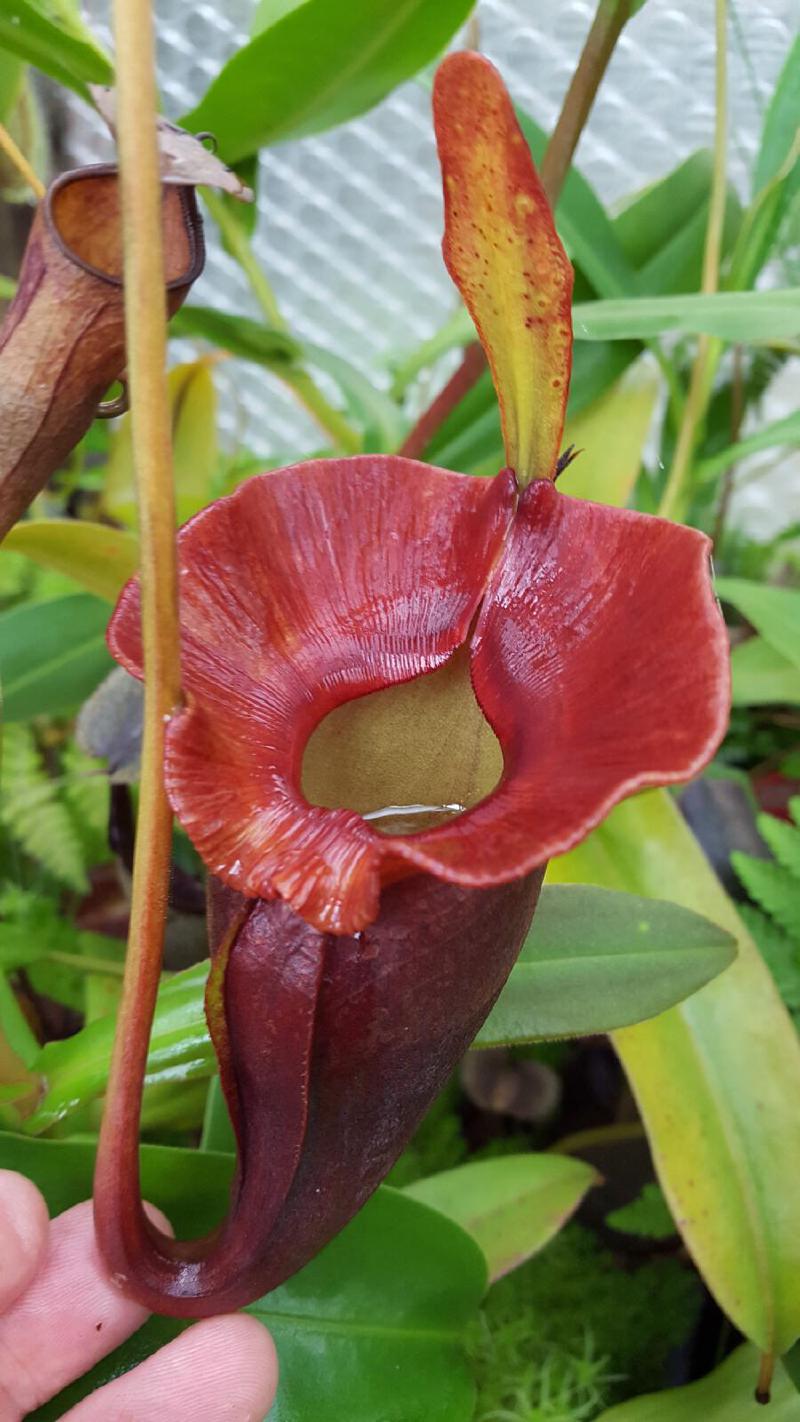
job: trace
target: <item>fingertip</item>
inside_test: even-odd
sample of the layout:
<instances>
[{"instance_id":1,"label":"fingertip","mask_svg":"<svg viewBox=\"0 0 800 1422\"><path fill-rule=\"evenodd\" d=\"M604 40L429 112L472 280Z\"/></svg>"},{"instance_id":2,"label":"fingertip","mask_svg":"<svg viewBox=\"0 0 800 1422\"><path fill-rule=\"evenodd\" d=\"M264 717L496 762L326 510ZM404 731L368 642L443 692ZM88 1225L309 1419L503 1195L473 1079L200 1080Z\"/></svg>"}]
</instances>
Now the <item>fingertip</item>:
<instances>
[{"instance_id":1,"label":"fingertip","mask_svg":"<svg viewBox=\"0 0 800 1422\"><path fill-rule=\"evenodd\" d=\"M49 1222L46 1203L36 1186L24 1176L10 1170L0 1169L0 1312L6 1310L29 1286L43 1261L47 1245Z\"/></svg>"},{"instance_id":2,"label":"fingertip","mask_svg":"<svg viewBox=\"0 0 800 1422\"><path fill-rule=\"evenodd\" d=\"M240 1313L209 1318L192 1326L182 1337L183 1347L194 1353L200 1366L204 1357L226 1358L225 1371L235 1386L242 1417L265 1417L274 1402L278 1379L278 1360L272 1336L261 1322L251 1315Z\"/></svg>"},{"instance_id":3,"label":"fingertip","mask_svg":"<svg viewBox=\"0 0 800 1422\"><path fill-rule=\"evenodd\" d=\"M254 1405L263 1406L265 1415L274 1400L278 1379L278 1358L273 1338L266 1326L253 1316L245 1313L224 1316L213 1321L225 1327L228 1339L241 1353L245 1376L250 1375L256 1398Z\"/></svg>"},{"instance_id":4,"label":"fingertip","mask_svg":"<svg viewBox=\"0 0 800 1422\"><path fill-rule=\"evenodd\" d=\"M143 1204L143 1209L149 1221L158 1229L163 1233L172 1238L174 1237L174 1230L168 1218L159 1208L146 1200Z\"/></svg>"},{"instance_id":5,"label":"fingertip","mask_svg":"<svg viewBox=\"0 0 800 1422\"><path fill-rule=\"evenodd\" d=\"M64 1422L108 1422L109 1418L125 1417L127 1422L152 1422L153 1417L168 1416L171 1422L197 1422L198 1417L226 1418L226 1422L259 1422L270 1412L277 1388L278 1367L274 1345L268 1332L254 1317L242 1314L213 1317L194 1324L132 1370L83 1400L65 1416Z\"/></svg>"}]
</instances>

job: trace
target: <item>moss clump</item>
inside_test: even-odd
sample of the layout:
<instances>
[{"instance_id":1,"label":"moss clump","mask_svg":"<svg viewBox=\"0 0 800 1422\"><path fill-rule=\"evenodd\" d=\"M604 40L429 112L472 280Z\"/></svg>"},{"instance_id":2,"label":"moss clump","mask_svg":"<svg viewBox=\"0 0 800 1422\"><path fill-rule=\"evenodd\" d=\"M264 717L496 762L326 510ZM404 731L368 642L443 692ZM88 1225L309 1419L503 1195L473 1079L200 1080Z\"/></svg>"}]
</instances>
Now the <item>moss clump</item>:
<instances>
[{"instance_id":1,"label":"moss clump","mask_svg":"<svg viewBox=\"0 0 800 1422\"><path fill-rule=\"evenodd\" d=\"M472 1346L478 1390L475 1422L589 1422L611 1403L663 1386L667 1357L693 1328L702 1298L698 1279L672 1258L659 1258L631 1271L620 1268L613 1256L582 1226L570 1225L538 1257L491 1287Z\"/></svg>"}]
</instances>

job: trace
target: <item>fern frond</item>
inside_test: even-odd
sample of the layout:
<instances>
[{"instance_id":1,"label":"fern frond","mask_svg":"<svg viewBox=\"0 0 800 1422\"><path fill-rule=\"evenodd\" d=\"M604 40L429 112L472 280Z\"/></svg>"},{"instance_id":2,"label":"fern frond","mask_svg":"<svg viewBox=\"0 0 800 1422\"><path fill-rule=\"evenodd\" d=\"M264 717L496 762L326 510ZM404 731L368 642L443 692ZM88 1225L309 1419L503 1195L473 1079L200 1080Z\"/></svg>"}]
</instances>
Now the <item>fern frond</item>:
<instances>
[{"instance_id":1,"label":"fern frond","mask_svg":"<svg viewBox=\"0 0 800 1422\"><path fill-rule=\"evenodd\" d=\"M28 855L42 865L58 882L79 892L86 892L88 885L80 837L68 809L61 799L58 785L49 777L31 728L19 723L10 723L2 729L2 781L0 785L0 819L10 835Z\"/></svg>"},{"instance_id":2,"label":"fern frond","mask_svg":"<svg viewBox=\"0 0 800 1422\"><path fill-rule=\"evenodd\" d=\"M774 979L782 999L792 1015L800 1013L800 942L796 941L777 924L760 910L749 904L740 904L739 913L760 951Z\"/></svg>"},{"instance_id":3,"label":"fern frond","mask_svg":"<svg viewBox=\"0 0 800 1422\"><path fill-rule=\"evenodd\" d=\"M775 858L796 881L795 891L800 897L800 829L773 815L760 814L756 822L759 833L772 852Z\"/></svg>"},{"instance_id":4,"label":"fern frond","mask_svg":"<svg viewBox=\"0 0 800 1422\"><path fill-rule=\"evenodd\" d=\"M765 910L791 936L800 940L800 885L782 864L768 860L760 860L738 851L731 854L731 861L738 875L751 898Z\"/></svg>"},{"instance_id":5,"label":"fern frond","mask_svg":"<svg viewBox=\"0 0 800 1422\"><path fill-rule=\"evenodd\" d=\"M64 749L61 757L62 779L62 798L72 817L81 840L86 861L93 865L108 862L112 856L108 843L109 785L102 762L87 755L72 740Z\"/></svg>"}]
</instances>

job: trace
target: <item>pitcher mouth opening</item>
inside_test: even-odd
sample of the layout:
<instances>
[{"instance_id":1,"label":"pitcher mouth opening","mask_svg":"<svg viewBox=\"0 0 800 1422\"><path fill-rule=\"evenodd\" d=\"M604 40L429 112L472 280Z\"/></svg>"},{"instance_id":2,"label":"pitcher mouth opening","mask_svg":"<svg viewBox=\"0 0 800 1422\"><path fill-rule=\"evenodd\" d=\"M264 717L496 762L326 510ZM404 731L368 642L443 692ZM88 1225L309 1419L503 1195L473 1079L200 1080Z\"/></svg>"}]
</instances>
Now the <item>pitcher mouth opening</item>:
<instances>
[{"instance_id":1,"label":"pitcher mouth opening","mask_svg":"<svg viewBox=\"0 0 800 1422\"><path fill-rule=\"evenodd\" d=\"M65 256L85 271L116 287L122 288L123 249L118 168L112 164L99 164L63 173L51 185L45 199L46 221L55 241ZM205 257L201 223L192 187L165 183L162 187L162 211L165 263L165 284L168 290L189 286L202 271ZM91 209L91 222L87 223L87 207Z\"/></svg>"},{"instance_id":2,"label":"pitcher mouth opening","mask_svg":"<svg viewBox=\"0 0 800 1422\"><path fill-rule=\"evenodd\" d=\"M502 779L504 764L502 748L476 697L469 674L469 646L466 642L440 667L401 684L374 691L340 705L325 716L312 733L303 752L300 781L302 794L310 804L329 809L349 809L360 815L373 831L386 836L411 835L433 829L475 807L493 793Z\"/></svg>"}]
</instances>

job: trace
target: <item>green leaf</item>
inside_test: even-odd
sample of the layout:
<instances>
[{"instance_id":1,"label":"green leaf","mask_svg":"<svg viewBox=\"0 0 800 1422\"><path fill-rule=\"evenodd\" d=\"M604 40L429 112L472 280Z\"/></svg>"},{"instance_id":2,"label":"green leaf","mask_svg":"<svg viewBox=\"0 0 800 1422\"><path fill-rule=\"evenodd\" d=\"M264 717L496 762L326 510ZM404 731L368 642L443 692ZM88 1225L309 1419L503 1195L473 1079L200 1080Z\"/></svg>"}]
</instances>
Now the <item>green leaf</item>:
<instances>
[{"instance_id":1,"label":"green leaf","mask_svg":"<svg viewBox=\"0 0 800 1422\"><path fill-rule=\"evenodd\" d=\"M543 890L533 923L511 976L476 1040L478 1046L489 1046L601 1032L649 1018L698 989L732 963L734 955L733 939L727 931L675 904L584 885L561 888L551 885Z\"/></svg>"},{"instance_id":2,"label":"green leaf","mask_svg":"<svg viewBox=\"0 0 800 1422\"><path fill-rule=\"evenodd\" d=\"M16 524L5 537L0 554L8 552L21 553L37 565L63 573L95 595L115 603L123 586L136 571L138 564L138 541L132 533L105 524L71 519L35 519Z\"/></svg>"},{"instance_id":3,"label":"green leaf","mask_svg":"<svg viewBox=\"0 0 800 1422\"><path fill-rule=\"evenodd\" d=\"M751 287L768 259L780 235L785 218L797 193L800 182L800 163L796 144L782 169L757 196L746 213L730 262L724 285L727 290L742 290Z\"/></svg>"},{"instance_id":4,"label":"green leaf","mask_svg":"<svg viewBox=\"0 0 800 1422\"><path fill-rule=\"evenodd\" d=\"M210 1080L207 1093L200 1149L207 1151L221 1151L235 1155L236 1147L235 1135L218 1075L214 1075Z\"/></svg>"},{"instance_id":5,"label":"green leaf","mask_svg":"<svg viewBox=\"0 0 800 1422\"><path fill-rule=\"evenodd\" d=\"M577 304L573 309L573 327L576 340L614 340L652 337L671 331L693 334L705 333L732 343L772 343L779 340L793 340L800 336L800 290L786 290L729 292L644 297Z\"/></svg>"},{"instance_id":6,"label":"green leaf","mask_svg":"<svg viewBox=\"0 0 800 1422\"><path fill-rule=\"evenodd\" d=\"M788 1378L797 1392L800 1392L800 1343L796 1343L782 1358L782 1365ZM800 1418L800 1410L797 1410L797 1417Z\"/></svg>"},{"instance_id":7,"label":"green leaf","mask_svg":"<svg viewBox=\"0 0 800 1422\"><path fill-rule=\"evenodd\" d=\"M382 1188L335 1240L298 1274L249 1309L267 1325L276 1340L280 1363L280 1388L269 1422L401 1422L470 1422L474 1390L461 1345L465 1327L472 1321L485 1287L486 1273L480 1250L460 1228L437 1213L395 1191ZM179 1235L198 1235L213 1227L224 1213L233 1163L231 1156L144 1145L141 1151L143 1192L169 1215ZM21 1171L39 1185L53 1214L91 1194L94 1147L84 1141L32 1141L6 1133L0 1135L0 1166ZM86 1377L34 1414L30 1422L48 1422L102 1383L121 1373L181 1328L174 1320L160 1320L143 1345L139 1334L114 1352Z\"/></svg>"},{"instance_id":8,"label":"green leaf","mask_svg":"<svg viewBox=\"0 0 800 1422\"><path fill-rule=\"evenodd\" d=\"M34 65L51 78L88 98L86 83L109 84L113 82L113 70L110 60L82 19L76 0L5 0L0 9L0 48L7 50Z\"/></svg>"},{"instance_id":9,"label":"green leaf","mask_svg":"<svg viewBox=\"0 0 800 1422\"><path fill-rule=\"evenodd\" d=\"M170 336L181 338L199 337L232 354L273 368L282 364L292 364L301 358L301 344L287 333L247 317L237 316L214 308L189 305L181 308L170 321Z\"/></svg>"},{"instance_id":10,"label":"green leaf","mask_svg":"<svg viewBox=\"0 0 800 1422\"><path fill-rule=\"evenodd\" d=\"M211 500L212 482L219 456L216 427L217 402L210 359L205 358L173 367L167 377L169 400L177 522L181 524ZM111 438L103 492L103 507L110 516L128 524L135 524L137 517L136 491L131 436L131 417L129 413L122 417Z\"/></svg>"},{"instance_id":11,"label":"green leaf","mask_svg":"<svg viewBox=\"0 0 800 1422\"><path fill-rule=\"evenodd\" d=\"M486 1267L480 1250L462 1230L438 1213L384 1186L342 1233L306 1268L249 1310L265 1323L276 1340L282 1379L270 1422L411 1422L472 1422L475 1386L461 1346L464 1330L472 1321L485 1288Z\"/></svg>"},{"instance_id":12,"label":"green leaf","mask_svg":"<svg viewBox=\"0 0 800 1422\"><path fill-rule=\"evenodd\" d=\"M251 34L254 38L258 34L276 24L286 15L308 3L308 0L258 0L251 26Z\"/></svg>"},{"instance_id":13,"label":"green leaf","mask_svg":"<svg viewBox=\"0 0 800 1422\"><path fill-rule=\"evenodd\" d=\"M688 907L708 913L737 936L739 955L731 968L699 993L652 1021L618 1031L613 1036L643 1117L662 1189L686 1244L712 1293L740 1330L765 1351L784 1352L800 1333L800 1194L795 1186L800 1172L800 1041L764 962L670 797L662 791L644 793L624 803L577 849L551 865L551 878L606 885L655 896L668 893Z\"/></svg>"},{"instance_id":14,"label":"green leaf","mask_svg":"<svg viewBox=\"0 0 800 1422\"><path fill-rule=\"evenodd\" d=\"M219 449L217 437L217 398L210 359L201 359L174 368L169 374L168 381L170 396L174 482L177 523L182 524L211 501L213 490L213 481L219 459Z\"/></svg>"},{"instance_id":15,"label":"green leaf","mask_svg":"<svg viewBox=\"0 0 800 1422\"><path fill-rule=\"evenodd\" d=\"M109 616L108 603L87 594L78 594L40 603L23 604L0 614L0 672L3 688L3 710L6 721L27 720L39 714L56 715L72 711L91 693L114 664L105 646L105 631Z\"/></svg>"},{"instance_id":16,"label":"green leaf","mask_svg":"<svg viewBox=\"0 0 800 1422\"><path fill-rule=\"evenodd\" d=\"M696 292L701 284L705 234L708 223L709 200L707 195L698 208L681 226L671 223L666 227L666 239L641 269L639 285L642 294L661 295ZM741 218L741 209L734 194L729 193L726 203L721 248L722 255L727 256L739 229Z\"/></svg>"},{"instance_id":17,"label":"green leaf","mask_svg":"<svg viewBox=\"0 0 800 1422\"><path fill-rule=\"evenodd\" d=\"M676 1234L676 1227L659 1186L654 1182L647 1182L638 1197L628 1204L609 1213L606 1217L605 1223L615 1230L644 1238L659 1240L670 1238Z\"/></svg>"},{"instance_id":18,"label":"green leaf","mask_svg":"<svg viewBox=\"0 0 800 1422\"><path fill-rule=\"evenodd\" d=\"M37 1058L39 1051L39 1045L8 981L4 972L0 971L0 1038L4 1038L11 1050L20 1060L28 1068Z\"/></svg>"},{"instance_id":19,"label":"green leaf","mask_svg":"<svg viewBox=\"0 0 800 1422\"><path fill-rule=\"evenodd\" d=\"M800 703L800 670L795 663L780 654L763 637L752 637L732 648L731 665L733 691L732 700L734 706L768 704L776 702L791 702Z\"/></svg>"},{"instance_id":20,"label":"green leaf","mask_svg":"<svg viewBox=\"0 0 800 1422\"><path fill-rule=\"evenodd\" d=\"M800 1422L800 1403L788 1377L779 1368L776 1373L770 1406L766 1412L755 1400L754 1394L759 1368L759 1356L755 1348L742 1345L722 1365L698 1382L635 1398L602 1413L596 1422L697 1422L762 1422L765 1417L771 1422Z\"/></svg>"},{"instance_id":21,"label":"green leaf","mask_svg":"<svg viewBox=\"0 0 800 1422\"><path fill-rule=\"evenodd\" d=\"M780 340L796 340L800 335L800 289L732 292L639 297L578 303L573 308L573 330L576 341L613 341L650 338L672 331L694 334L706 333L731 343L773 343ZM466 311L459 311L449 331L451 345L466 344L477 337Z\"/></svg>"},{"instance_id":22,"label":"green leaf","mask_svg":"<svg viewBox=\"0 0 800 1422\"><path fill-rule=\"evenodd\" d=\"M403 432L403 420L397 405L346 360L312 343L301 343L283 331L269 327L255 320L206 307L186 306L172 319L170 330L173 336L202 338L231 354L264 366L280 375L293 366L301 370L303 362L331 375L340 388L351 416L372 436L371 446L391 451L401 443Z\"/></svg>"},{"instance_id":23,"label":"green leaf","mask_svg":"<svg viewBox=\"0 0 800 1422\"><path fill-rule=\"evenodd\" d=\"M664 246L665 234L678 234L690 222L699 209L707 206L713 174L713 155L707 150L699 150L691 155L665 176L631 199L613 221L615 233L630 263L637 269L642 267Z\"/></svg>"},{"instance_id":24,"label":"green leaf","mask_svg":"<svg viewBox=\"0 0 800 1422\"><path fill-rule=\"evenodd\" d=\"M215 133L223 159L234 164L263 145L320 132L364 113L437 56L468 15L474 0L351 0L344 6L340 0L307 0L277 20L231 57L196 108L180 122L193 131L207 129Z\"/></svg>"},{"instance_id":25,"label":"green leaf","mask_svg":"<svg viewBox=\"0 0 800 1422\"><path fill-rule=\"evenodd\" d=\"M716 583L717 594L724 601L733 605L774 649L796 667L800 668L800 590L775 587L739 578L717 578Z\"/></svg>"},{"instance_id":26,"label":"green leaf","mask_svg":"<svg viewBox=\"0 0 800 1422\"><path fill-rule=\"evenodd\" d=\"M600 1179L587 1163L567 1156L530 1153L470 1163L425 1178L405 1187L405 1194L442 1212L471 1234L485 1255L491 1283L511 1271L544 1247L574 1213L589 1188Z\"/></svg>"},{"instance_id":27,"label":"green leaf","mask_svg":"<svg viewBox=\"0 0 800 1422\"><path fill-rule=\"evenodd\" d=\"M790 415L761 427L758 431L700 462L697 467L698 481L704 483L715 481L718 475L743 458L753 453L783 445L796 446L800 440L800 410Z\"/></svg>"},{"instance_id":28,"label":"green leaf","mask_svg":"<svg viewBox=\"0 0 800 1422\"><path fill-rule=\"evenodd\" d=\"M330 375L337 383L344 398L347 412L365 433L365 449L394 452L402 441L405 431L405 421L397 404L362 374L358 369L343 358L309 342L303 342L301 348L306 363Z\"/></svg>"},{"instance_id":29,"label":"green leaf","mask_svg":"<svg viewBox=\"0 0 800 1422\"><path fill-rule=\"evenodd\" d=\"M216 1070L216 1061L207 1031L203 1003L208 964L201 963L168 979L161 986L151 1037L145 1085L154 1086L171 1081L176 1083L211 1077ZM69 1038L47 1043L38 1054L36 1069L47 1083L47 1089L35 1110L25 1121L26 1132L37 1133L47 1129L105 1091L116 1020L110 1016L94 1022Z\"/></svg>"},{"instance_id":30,"label":"green leaf","mask_svg":"<svg viewBox=\"0 0 800 1422\"><path fill-rule=\"evenodd\" d=\"M0 122L5 123L17 104L25 81L26 67L17 57L0 49ZM0 286L0 299L9 294Z\"/></svg>"},{"instance_id":31,"label":"green leaf","mask_svg":"<svg viewBox=\"0 0 800 1422\"><path fill-rule=\"evenodd\" d=\"M218 1224L227 1207L228 1193L234 1169L234 1160L227 1154L194 1152L167 1146L146 1144L141 1147L142 1190L144 1198L157 1204L168 1216L177 1234L189 1236L210 1231ZM45 1197L52 1216L91 1196L96 1143L92 1140L34 1140L14 1133L0 1132L0 1168L18 1171L34 1181Z\"/></svg>"},{"instance_id":32,"label":"green leaf","mask_svg":"<svg viewBox=\"0 0 800 1422\"><path fill-rule=\"evenodd\" d=\"M628 501L641 468L643 448L651 427L660 385L655 372L637 365L590 406L577 415L568 415L563 440L564 447L572 445L581 452L559 479L559 488L567 495L595 500L607 504L624 507Z\"/></svg>"},{"instance_id":33,"label":"green leaf","mask_svg":"<svg viewBox=\"0 0 800 1422\"><path fill-rule=\"evenodd\" d=\"M753 177L753 191L756 195L779 173L796 139L800 123L800 36L797 36L789 51L773 92L765 119Z\"/></svg>"},{"instance_id":34,"label":"green leaf","mask_svg":"<svg viewBox=\"0 0 800 1422\"><path fill-rule=\"evenodd\" d=\"M0 275L0 300L11 300L15 294L17 285L15 281L10 278Z\"/></svg>"}]
</instances>

